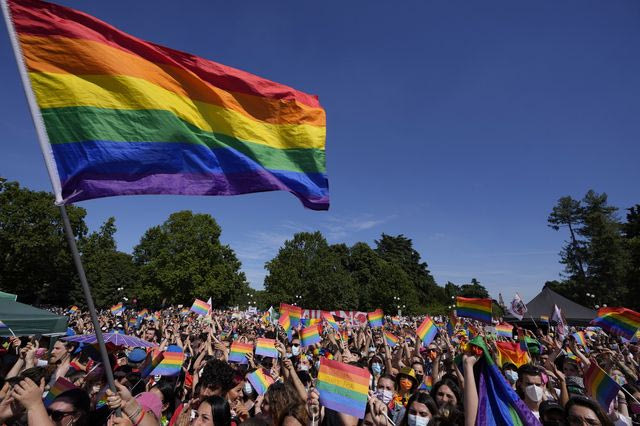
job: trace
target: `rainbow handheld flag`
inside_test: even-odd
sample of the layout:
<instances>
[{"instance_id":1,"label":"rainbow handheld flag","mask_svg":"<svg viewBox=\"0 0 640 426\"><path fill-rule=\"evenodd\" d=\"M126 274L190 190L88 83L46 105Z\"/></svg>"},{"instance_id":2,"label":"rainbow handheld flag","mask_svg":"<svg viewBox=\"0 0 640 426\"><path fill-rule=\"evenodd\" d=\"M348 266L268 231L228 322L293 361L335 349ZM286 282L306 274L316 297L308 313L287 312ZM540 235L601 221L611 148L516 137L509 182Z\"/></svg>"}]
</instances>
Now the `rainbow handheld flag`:
<instances>
[{"instance_id":1,"label":"rainbow handheld flag","mask_svg":"<svg viewBox=\"0 0 640 426\"><path fill-rule=\"evenodd\" d=\"M521 345L516 342L496 342L497 351L496 358L497 365L501 367L504 363L509 362L514 364L518 367L529 362L530 362L530 357L527 351L522 349Z\"/></svg>"},{"instance_id":2,"label":"rainbow handheld flag","mask_svg":"<svg viewBox=\"0 0 640 426\"><path fill-rule=\"evenodd\" d=\"M397 316L392 316L391 319L392 324L396 326L399 326L400 324L400 318Z\"/></svg>"},{"instance_id":3,"label":"rainbow handheld flag","mask_svg":"<svg viewBox=\"0 0 640 426\"><path fill-rule=\"evenodd\" d=\"M539 319L541 323L541 324L545 324L548 325L549 323L549 316L547 315L541 315Z\"/></svg>"},{"instance_id":4,"label":"rainbow handheld flag","mask_svg":"<svg viewBox=\"0 0 640 426\"><path fill-rule=\"evenodd\" d=\"M509 338L509 339L513 337L513 326L507 323L501 323L495 326L496 331L496 335L499 337Z\"/></svg>"},{"instance_id":5,"label":"rainbow handheld flag","mask_svg":"<svg viewBox=\"0 0 640 426\"><path fill-rule=\"evenodd\" d=\"M373 312L369 312L367 315L369 324L371 328L382 327L383 325L383 313L382 309L378 309Z\"/></svg>"},{"instance_id":6,"label":"rainbow handheld flag","mask_svg":"<svg viewBox=\"0 0 640 426\"><path fill-rule=\"evenodd\" d=\"M438 331L437 327L428 315L421 324L416 331L417 336L422 340L424 346L428 346L433 340L437 335Z\"/></svg>"},{"instance_id":7,"label":"rainbow handheld flag","mask_svg":"<svg viewBox=\"0 0 640 426\"><path fill-rule=\"evenodd\" d=\"M275 346L276 342L275 339L258 338L256 342L256 347L255 354L266 357L274 358L278 358L278 352Z\"/></svg>"},{"instance_id":8,"label":"rainbow handheld flag","mask_svg":"<svg viewBox=\"0 0 640 426\"><path fill-rule=\"evenodd\" d=\"M595 319L591 321L591 325L599 326L612 334L619 335L629 340L631 340L640 327L640 313L634 311L626 308L608 308L600 308Z\"/></svg>"},{"instance_id":9,"label":"rainbow handheld flag","mask_svg":"<svg viewBox=\"0 0 640 426\"><path fill-rule=\"evenodd\" d=\"M138 316L144 318L146 318L147 317L149 313L148 309L145 308L138 312Z\"/></svg>"},{"instance_id":10,"label":"rainbow handheld flag","mask_svg":"<svg viewBox=\"0 0 640 426\"><path fill-rule=\"evenodd\" d=\"M577 331L579 332L572 333L571 335L575 340L577 344L582 345L583 349L584 347L587 352L589 350L588 347L585 336L585 333L581 331Z\"/></svg>"},{"instance_id":11,"label":"rainbow handheld flag","mask_svg":"<svg viewBox=\"0 0 640 426\"><path fill-rule=\"evenodd\" d=\"M64 392L70 390L78 388L71 382L63 377L58 377L54 384L49 390L47 394L43 400L45 407L49 407L54 401L56 397L57 397Z\"/></svg>"},{"instance_id":12,"label":"rainbow handheld flag","mask_svg":"<svg viewBox=\"0 0 640 426\"><path fill-rule=\"evenodd\" d=\"M465 317L491 324L492 310L492 299L473 298L457 297L456 304L456 315L459 317Z\"/></svg>"},{"instance_id":13,"label":"rainbow handheld flag","mask_svg":"<svg viewBox=\"0 0 640 426\"><path fill-rule=\"evenodd\" d=\"M621 390L621 386L594 362L592 362L586 372L584 373L583 378L585 387L589 392L592 397L596 399L603 409L608 410L611 402Z\"/></svg>"},{"instance_id":14,"label":"rainbow handheld flag","mask_svg":"<svg viewBox=\"0 0 640 426\"><path fill-rule=\"evenodd\" d=\"M290 316L288 312L283 312L285 313L281 314L278 320L279 325L283 328L288 337L289 341L293 340L292 339L292 326Z\"/></svg>"},{"instance_id":15,"label":"rainbow handheld flag","mask_svg":"<svg viewBox=\"0 0 640 426\"><path fill-rule=\"evenodd\" d=\"M202 316L206 316L209 312L211 308L211 306L205 302L199 299L195 299L192 306L190 310L195 313Z\"/></svg>"},{"instance_id":16,"label":"rainbow handheld flag","mask_svg":"<svg viewBox=\"0 0 640 426\"><path fill-rule=\"evenodd\" d=\"M121 302L115 305L110 308L110 311L112 315L122 315L126 309Z\"/></svg>"},{"instance_id":17,"label":"rainbow handheld flag","mask_svg":"<svg viewBox=\"0 0 640 426\"><path fill-rule=\"evenodd\" d=\"M137 328L138 326L138 319L135 317L130 317L128 320L128 326L131 328Z\"/></svg>"},{"instance_id":18,"label":"rainbow handheld flag","mask_svg":"<svg viewBox=\"0 0 640 426\"><path fill-rule=\"evenodd\" d=\"M301 345L304 347L310 346L319 343L322 339L319 333L319 329L317 325L312 325L312 326L302 329L300 334L301 340Z\"/></svg>"},{"instance_id":19,"label":"rainbow handheld flag","mask_svg":"<svg viewBox=\"0 0 640 426\"><path fill-rule=\"evenodd\" d=\"M73 314L77 313L78 311L79 313L79 308L75 305L73 305L73 306L69 308L68 313Z\"/></svg>"},{"instance_id":20,"label":"rainbow handheld flag","mask_svg":"<svg viewBox=\"0 0 640 426\"><path fill-rule=\"evenodd\" d=\"M249 343L233 342L231 345L228 361L243 364L247 364L248 362L246 355L253 352L253 344Z\"/></svg>"},{"instance_id":21,"label":"rainbow handheld flag","mask_svg":"<svg viewBox=\"0 0 640 426\"><path fill-rule=\"evenodd\" d=\"M300 323L301 318L302 314L302 310L299 306L289 305L281 302L280 307L280 315L283 315L286 311L289 315L291 323L291 327L296 328Z\"/></svg>"},{"instance_id":22,"label":"rainbow handheld flag","mask_svg":"<svg viewBox=\"0 0 640 426\"><path fill-rule=\"evenodd\" d=\"M469 343L482 349L483 355L474 368L476 372L476 383L478 391L478 407L476 425L495 425L540 426L541 424L530 410L506 381L499 368L494 362L482 337L478 336ZM499 344L508 342L497 342Z\"/></svg>"},{"instance_id":23,"label":"rainbow handheld flag","mask_svg":"<svg viewBox=\"0 0 640 426\"><path fill-rule=\"evenodd\" d=\"M385 341L389 347L393 348L394 347L398 344L398 341L399 339L391 333L386 331L385 330L384 335Z\"/></svg>"},{"instance_id":24,"label":"rainbow handheld flag","mask_svg":"<svg viewBox=\"0 0 640 426\"><path fill-rule=\"evenodd\" d=\"M339 325L332 314L328 312L322 312L322 317L336 332L339 331Z\"/></svg>"},{"instance_id":25,"label":"rainbow handheld flag","mask_svg":"<svg viewBox=\"0 0 640 426\"><path fill-rule=\"evenodd\" d=\"M260 368L251 373L248 373L246 377L249 382L259 395L264 395L271 384L275 383L273 379L264 369Z\"/></svg>"},{"instance_id":26,"label":"rainbow handheld flag","mask_svg":"<svg viewBox=\"0 0 640 426\"><path fill-rule=\"evenodd\" d=\"M173 376L180 373L184 360L185 356L183 352L172 352L164 351L163 354L163 359L153 371L152 374L159 376Z\"/></svg>"},{"instance_id":27,"label":"rainbow handheld flag","mask_svg":"<svg viewBox=\"0 0 640 426\"><path fill-rule=\"evenodd\" d=\"M158 352L154 357L153 351L150 351L147 355L144 362L140 367L140 375L142 379L147 378L153 371L164 359L164 352Z\"/></svg>"},{"instance_id":28,"label":"rainbow handheld flag","mask_svg":"<svg viewBox=\"0 0 640 426\"><path fill-rule=\"evenodd\" d=\"M370 375L368 370L321 357L320 360L320 366L316 386L320 394L320 403L327 408L359 418L364 418L365 411L368 398L368 394Z\"/></svg>"},{"instance_id":29,"label":"rainbow handheld flag","mask_svg":"<svg viewBox=\"0 0 640 426\"><path fill-rule=\"evenodd\" d=\"M327 210L330 204L325 163L326 117L317 97L224 65L136 38L96 18L73 9L36 0L9 0L10 15L23 55L22 67L26 66L48 138L48 145L43 150L52 180L57 202L72 202L108 196L139 194L226 195L279 190L291 192L309 209Z\"/></svg>"}]
</instances>

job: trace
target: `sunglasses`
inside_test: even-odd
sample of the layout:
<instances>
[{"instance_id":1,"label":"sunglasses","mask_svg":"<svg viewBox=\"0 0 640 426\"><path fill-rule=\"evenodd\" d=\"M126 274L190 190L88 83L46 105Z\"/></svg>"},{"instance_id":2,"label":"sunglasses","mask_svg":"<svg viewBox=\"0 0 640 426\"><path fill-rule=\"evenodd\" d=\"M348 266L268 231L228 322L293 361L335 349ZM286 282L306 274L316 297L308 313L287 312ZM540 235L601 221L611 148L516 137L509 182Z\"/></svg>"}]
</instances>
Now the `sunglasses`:
<instances>
[{"instance_id":1,"label":"sunglasses","mask_svg":"<svg viewBox=\"0 0 640 426\"><path fill-rule=\"evenodd\" d=\"M53 421L58 422L62 420L65 416L72 415L76 413L76 411L65 412L63 411L53 410L47 409L47 414L50 416Z\"/></svg>"}]
</instances>

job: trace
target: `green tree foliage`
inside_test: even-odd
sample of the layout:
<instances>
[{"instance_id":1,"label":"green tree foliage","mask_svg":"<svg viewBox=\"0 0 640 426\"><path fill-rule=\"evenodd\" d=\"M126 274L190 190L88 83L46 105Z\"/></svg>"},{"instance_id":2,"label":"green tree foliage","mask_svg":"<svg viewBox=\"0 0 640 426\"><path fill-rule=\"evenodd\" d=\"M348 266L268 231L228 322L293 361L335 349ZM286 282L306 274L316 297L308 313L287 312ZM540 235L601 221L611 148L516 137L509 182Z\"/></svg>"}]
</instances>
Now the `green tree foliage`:
<instances>
[{"instance_id":1,"label":"green tree foliage","mask_svg":"<svg viewBox=\"0 0 640 426\"><path fill-rule=\"evenodd\" d=\"M42 191L33 191L22 187L16 182L0 180L0 289L18 294L20 301L27 303L55 304L65 306L77 301L68 298L76 281L76 273L63 228L59 208L55 206L53 194ZM82 239L87 231L84 219L86 212L83 208L67 205L67 211L73 231L77 238Z\"/></svg>"},{"instance_id":2,"label":"green tree foliage","mask_svg":"<svg viewBox=\"0 0 640 426\"><path fill-rule=\"evenodd\" d=\"M625 280L628 291L630 295L640 295L640 204L637 204L627 210L628 212L626 217L627 221L623 226L623 230L624 240L629 260L627 275ZM640 309L640 298L636 297L632 297L633 305L636 309Z\"/></svg>"},{"instance_id":3,"label":"green tree foliage","mask_svg":"<svg viewBox=\"0 0 640 426\"><path fill-rule=\"evenodd\" d=\"M85 272L93 294L95 304L100 308L106 308L117 303L124 295L132 293L136 280L137 270L131 255L117 250L114 235L116 231L115 218L110 217L98 231L91 233L80 244ZM78 284L75 298L83 300ZM124 291L118 291L121 287Z\"/></svg>"},{"instance_id":4,"label":"green tree foliage","mask_svg":"<svg viewBox=\"0 0 640 426\"><path fill-rule=\"evenodd\" d=\"M459 296L473 298L490 298L489 294L485 287L481 285L479 281L475 278L472 278L471 283L460 286L460 290L458 294Z\"/></svg>"},{"instance_id":5,"label":"green tree foliage","mask_svg":"<svg viewBox=\"0 0 640 426\"><path fill-rule=\"evenodd\" d=\"M357 307L358 301L358 293L345 266L343 246L330 246L320 232L302 232L294 235L292 239L285 242L274 259L266 263L267 274L264 284L268 303L278 307L280 302L297 303L309 308L324 309L353 309Z\"/></svg>"},{"instance_id":6,"label":"green tree foliage","mask_svg":"<svg viewBox=\"0 0 640 426\"><path fill-rule=\"evenodd\" d=\"M206 300L211 296L214 307L232 306L246 299L246 294L249 288L244 273L240 271L241 264L230 247L219 242L221 230L214 218L207 214L195 214L190 211L180 211L171 215L162 225L155 226L147 230L134 250L133 260L139 269L139 277L135 292L142 302L156 306L168 303L191 303L195 297Z\"/></svg>"}]
</instances>

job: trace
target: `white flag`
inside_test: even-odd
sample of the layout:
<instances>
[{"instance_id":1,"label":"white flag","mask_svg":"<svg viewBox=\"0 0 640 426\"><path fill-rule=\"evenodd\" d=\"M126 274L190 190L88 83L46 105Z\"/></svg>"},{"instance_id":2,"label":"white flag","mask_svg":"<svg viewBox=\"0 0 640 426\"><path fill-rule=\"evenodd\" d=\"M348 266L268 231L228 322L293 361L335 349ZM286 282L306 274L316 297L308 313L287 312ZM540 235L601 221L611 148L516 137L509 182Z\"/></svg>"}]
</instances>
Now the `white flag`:
<instances>
[{"instance_id":1,"label":"white flag","mask_svg":"<svg viewBox=\"0 0 640 426\"><path fill-rule=\"evenodd\" d=\"M516 293L511 303L507 308L510 313L519 320L523 320L522 319L527 310L526 306L518 294Z\"/></svg>"},{"instance_id":2,"label":"white flag","mask_svg":"<svg viewBox=\"0 0 640 426\"><path fill-rule=\"evenodd\" d=\"M565 320L560 309L557 305L554 305L554 310L552 315L550 319L552 321L556 321L556 331L559 336L563 337L567 335L567 325Z\"/></svg>"}]
</instances>

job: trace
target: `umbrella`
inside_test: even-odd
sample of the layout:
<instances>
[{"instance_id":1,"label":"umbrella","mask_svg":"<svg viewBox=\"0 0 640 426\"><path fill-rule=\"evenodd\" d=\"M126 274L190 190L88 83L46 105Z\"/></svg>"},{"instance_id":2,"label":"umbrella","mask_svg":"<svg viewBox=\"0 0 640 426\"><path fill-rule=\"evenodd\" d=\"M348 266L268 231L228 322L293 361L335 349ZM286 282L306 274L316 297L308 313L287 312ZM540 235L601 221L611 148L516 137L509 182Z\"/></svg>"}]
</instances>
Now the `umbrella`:
<instances>
[{"instance_id":1,"label":"umbrella","mask_svg":"<svg viewBox=\"0 0 640 426\"><path fill-rule=\"evenodd\" d=\"M155 347L159 345L149 342L134 336L130 336L119 333L103 333L105 343L111 343L117 346L136 347ZM85 335L78 335L65 337L63 340L67 341L83 343L89 344L93 344L97 342L96 334L89 334Z\"/></svg>"}]
</instances>

